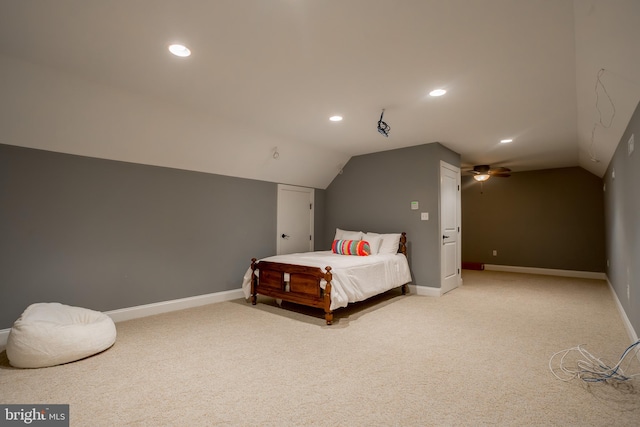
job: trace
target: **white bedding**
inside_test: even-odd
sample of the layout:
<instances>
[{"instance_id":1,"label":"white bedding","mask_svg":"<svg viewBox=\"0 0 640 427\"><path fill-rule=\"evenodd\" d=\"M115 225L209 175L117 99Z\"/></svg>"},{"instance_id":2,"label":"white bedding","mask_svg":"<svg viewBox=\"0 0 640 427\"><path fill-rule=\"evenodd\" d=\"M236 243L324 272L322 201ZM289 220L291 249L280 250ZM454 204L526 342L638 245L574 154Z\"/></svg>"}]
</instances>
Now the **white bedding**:
<instances>
[{"instance_id":1,"label":"white bedding","mask_svg":"<svg viewBox=\"0 0 640 427\"><path fill-rule=\"evenodd\" d=\"M325 266L330 266L332 275L331 310L346 306L352 302L362 301L368 298L408 283L412 280L406 256L399 254L380 254L365 256L338 255L330 251L317 251L315 252L299 253L267 257L259 261L267 261L316 267L321 268L324 272ZM251 288L251 267L244 275L242 288L246 298L250 298ZM323 280L322 289L327 284Z\"/></svg>"}]
</instances>

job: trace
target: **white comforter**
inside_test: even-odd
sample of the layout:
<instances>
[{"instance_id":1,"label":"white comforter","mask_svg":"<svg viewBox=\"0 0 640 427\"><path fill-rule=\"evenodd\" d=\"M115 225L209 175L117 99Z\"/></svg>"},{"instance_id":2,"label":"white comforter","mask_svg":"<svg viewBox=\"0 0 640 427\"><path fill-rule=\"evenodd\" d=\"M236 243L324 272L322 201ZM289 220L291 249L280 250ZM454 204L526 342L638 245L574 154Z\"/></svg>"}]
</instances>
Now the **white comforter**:
<instances>
[{"instance_id":1,"label":"white comforter","mask_svg":"<svg viewBox=\"0 0 640 427\"><path fill-rule=\"evenodd\" d=\"M410 282L411 278L409 267L406 257L401 254L381 254L366 256L339 255L329 251L315 251L317 252L298 253L268 257L260 260L282 263L318 267L324 271L326 266L330 266L332 275L331 310L346 306L351 302L362 301L370 297ZM246 298L250 297L251 287L250 283L251 269L250 267L244 275L242 288ZM323 280L322 288L327 284Z\"/></svg>"}]
</instances>

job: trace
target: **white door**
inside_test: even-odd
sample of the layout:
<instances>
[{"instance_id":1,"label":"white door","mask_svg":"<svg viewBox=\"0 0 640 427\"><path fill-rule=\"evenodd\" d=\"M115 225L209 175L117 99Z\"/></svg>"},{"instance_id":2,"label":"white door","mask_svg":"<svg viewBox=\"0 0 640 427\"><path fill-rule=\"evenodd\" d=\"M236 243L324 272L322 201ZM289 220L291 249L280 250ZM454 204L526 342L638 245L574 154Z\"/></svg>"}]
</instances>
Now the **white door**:
<instances>
[{"instance_id":1,"label":"white door","mask_svg":"<svg viewBox=\"0 0 640 427\"><path fill-rule=\"evenodd\" d=\"M313 251L314 246L313 235L313 213L314 189L278 184L278 190L277 213L277 254L284 254Z\"/></svg>"},{"instance_id":2,"label":"white door","mask_svg":"<svg viewBox=\"0 0 640 427\"><path fill-rule=\"evenodd\" d=\"M460 271L461 265L460 227L461 217L460 206L461 208L460 183L460 169L445 162L441 161L440 170L440 217L441 239L441 293L443 294L457 288L461 281L461 275Z\"/></svg>"}]
</instances>

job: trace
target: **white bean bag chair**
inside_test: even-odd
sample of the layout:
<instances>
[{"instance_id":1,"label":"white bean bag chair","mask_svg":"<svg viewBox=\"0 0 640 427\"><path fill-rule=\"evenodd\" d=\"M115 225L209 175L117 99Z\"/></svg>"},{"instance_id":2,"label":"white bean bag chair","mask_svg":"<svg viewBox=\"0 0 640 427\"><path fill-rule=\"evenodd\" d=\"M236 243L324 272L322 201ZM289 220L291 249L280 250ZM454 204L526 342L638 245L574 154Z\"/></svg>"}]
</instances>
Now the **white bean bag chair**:
<instances>
[{"instance_id":1,"label":"white bean bag chair","mask_svg":"<svg viewBox=\"0 0 640 427\"><path fill-rule=\"evenodd\" d=\"M84 308L70 306L57 303L37 303L29 306L14 323L7 340L6 351L10 364L15 367L22 368L34 368L47 367L79 360L108 349L114 344L116 337L116 330L114 322L110 317L103 313Z\"/></svg>"}]
</instances>

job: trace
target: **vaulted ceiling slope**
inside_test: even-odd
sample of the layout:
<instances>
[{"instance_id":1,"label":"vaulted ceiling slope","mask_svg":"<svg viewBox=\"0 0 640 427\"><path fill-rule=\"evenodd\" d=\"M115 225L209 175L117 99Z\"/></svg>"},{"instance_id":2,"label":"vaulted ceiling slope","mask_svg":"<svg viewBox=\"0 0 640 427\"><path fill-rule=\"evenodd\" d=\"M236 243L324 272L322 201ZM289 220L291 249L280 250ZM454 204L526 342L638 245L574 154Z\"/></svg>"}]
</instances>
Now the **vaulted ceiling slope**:
<instances>
[{"instance_id":1,"label":"vaulted ceiling slope","mask_svg":"<svg viewBox=\"0 0 640 427\"><path fill-rule=\"evenodd\" d=\"M640 2L636 0L565 0L543 1L501 0L172 0L25 0L0 2L0 143L127 161L315 187L325 188L351 156L438 141L461 155L464 165L489 164L519 171L579 165L601 177L640 98ZM189 58L173 57L166 48L179 41L193 51ZM392 128L387 139L375 129L383 108L385 122ZM446 96L429 97L429 90L446 88ZM344 116L341 122L328 121L332 115ZM510 144L499 144L501 139L514 139Z\"/></svg>"}]
</instances>

